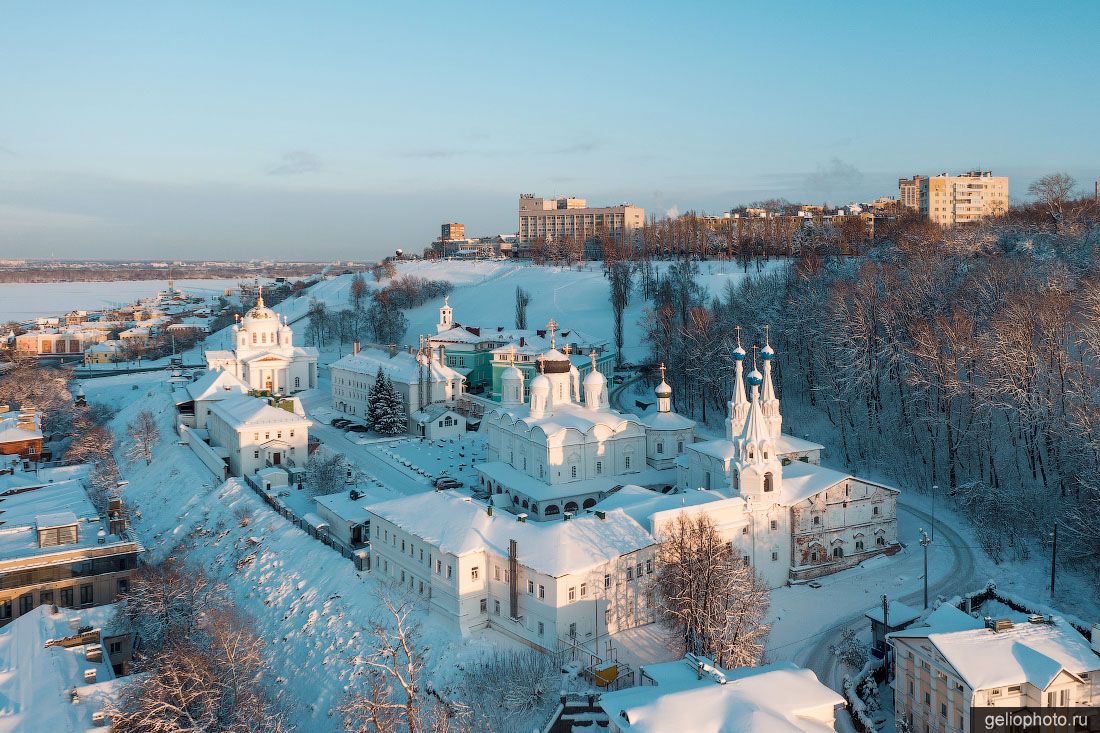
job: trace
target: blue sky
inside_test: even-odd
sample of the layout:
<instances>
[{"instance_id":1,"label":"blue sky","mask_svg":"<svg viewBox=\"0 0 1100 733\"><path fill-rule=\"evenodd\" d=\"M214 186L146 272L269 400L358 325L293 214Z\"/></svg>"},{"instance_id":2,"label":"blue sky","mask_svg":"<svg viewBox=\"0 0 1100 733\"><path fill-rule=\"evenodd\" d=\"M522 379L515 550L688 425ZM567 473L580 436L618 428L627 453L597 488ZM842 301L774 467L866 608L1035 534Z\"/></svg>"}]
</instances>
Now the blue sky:
<instances>
[{"instance_id":1,"label":"blue sky","mask_svg":"<svg viewBox=\"0 0 1100 733\"><path fill-rule=\"evenodd\" d=\"M1023 199L1029 179L1051 170L1068 170L1089 189L1100 170L1100 96L1093 76L1100 3L720 3L555 3L11 2L3 1L0 14L0 257L234 257L373 258L399 247L418 251L436 235L441 221L462 220L474 234L514 231L517 194L573 194L598 204L631 201L659 214L692 209L715 212L766 196L839 203L895 193L898 176L982 167L1011 176L1011 196Z\"/></svg>"}]
</instances>

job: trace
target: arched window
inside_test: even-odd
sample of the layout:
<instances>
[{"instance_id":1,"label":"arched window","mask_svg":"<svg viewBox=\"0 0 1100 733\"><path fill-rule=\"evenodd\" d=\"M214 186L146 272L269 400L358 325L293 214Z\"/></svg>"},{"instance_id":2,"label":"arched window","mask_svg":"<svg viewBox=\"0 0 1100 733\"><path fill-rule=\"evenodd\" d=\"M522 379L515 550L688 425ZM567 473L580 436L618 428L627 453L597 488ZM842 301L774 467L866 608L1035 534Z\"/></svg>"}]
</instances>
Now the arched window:
<instances>
[{"instance_id":1,"label":"arched window","mask_svg":"<svg viewBox=\"0 0 1100 733\"><path fill-rule=\"evenodd\" d=\"M550 504L545 508L544 513L543 511L544 516L552 516L557 515L561 512L556 504Z\"/></svg>"},{"instance_id":2,"label":"arched window","mask_svg":"<svg viewBox=\"0 0 1100 733\"><path fill-rule=\"evenodd\" d=\"M774 488L773 478L773 474L770 472L764 474L764 492L772 492Z\"/></svg>"},{"instance_id":3,"label":"arched window","mask_svg":"<svg viewBox=\"0 0 1100 733\"><path fill-rule=\"evenodd\" d=\"M565 504L564 511L569 512L576 513L578 510L578 504L574 501L570 501Z\"/></svg>"},{"instance_id":4,"label":"arched window","mask_svg":"<svg viewBox=\"0 0 1100 733\"><path fill-rule=\"evenodd\" d=\"M876 540L876 544L879 546L885 546L886 544L884 537L878 537Z\"/></svg>"},{"instance_id":5,"label":"arched window","mask_svg":"<svg viewBox=\"0 0 1100 733\"><path fill-rule=\"evenodd\" d=\"M582 508L586 509L590 508L596 504L596 500L590 497L583 501Z\"/></svg>"},{"instance_id":6,"label":"arched window","mask_svg":"<svg viewBox=\"0 0 1100 733\"><path fill-rule=\"evenodd\" d=\"M295 389L300 388L300 377L295 377L294 383Z\"/></svg>"},{"instance_id":7,"label":"arched window","mask_svg":"<svg viewBox=\"0 0 1100 733\"><path fill-rule=\"evenodd\" d=\"M528 500L524 499L522 502L522 507L526 509L527 508L529 508L529 504Z\"/></svg>"},{"instance_id":8,"label":"arched window","mask_svg":"<svg viewBox=\"0 0 1100 733\"><path fill-rule=\"evenodd\" d=\"M865 550L864 549L864 543L862 540L858 540L855 544L855 549L859 551Z\"/></svg>"},{"instance_id":9,"label":"arched window","mask_svg":"<svg viewBox=\"0 0 1100 733\"><path fill-rule=\"evenodd\" d=\"M514 505L518 505L520 502L520 500L518 496L513 496L512 499Z\"/></svg>"},{"instance_id":10,"label":"arched window","mask_svg":"<svg viewBox=\"0 0 1100 733\"><path fill-rule=\"evenodd\" d=\"M843 548L839 546L833 548L832 554L834 558L843 558L844 554Z\"/></svg>"}]
</instances>

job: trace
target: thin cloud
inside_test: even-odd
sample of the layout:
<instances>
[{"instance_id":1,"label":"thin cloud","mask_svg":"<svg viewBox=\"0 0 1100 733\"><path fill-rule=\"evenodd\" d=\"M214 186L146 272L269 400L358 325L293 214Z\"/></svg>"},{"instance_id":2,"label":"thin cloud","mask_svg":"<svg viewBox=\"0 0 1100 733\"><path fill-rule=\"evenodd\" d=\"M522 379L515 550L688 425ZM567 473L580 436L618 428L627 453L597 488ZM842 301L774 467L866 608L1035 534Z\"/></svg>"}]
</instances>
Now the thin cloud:
<instances>
[{"instance_id":1,"label":"thin cloud","mask_svg":"<svg viewBox=\"0 0 1100 733\"><path fill-rule=\"evenodd\" d=\"M808 189L829 194L839 190L851 190L855 188L862 182L863 174L853 165L835 157L827 165L821 166L807 177L805 184Z\"/></svg>"},{"instance_id":2,"label":"thin cloud","mask_svg":"<svg viewBox=\"0 0 1100 733\"><path fill-rule=\"evenodd\" d=\"M303 150L296 150L283 153L279 162L268 170L268 175L278 176L307 174L317 172L323 169L323 164L319 156L311 152Z\"/></svg>"}]
</instances>

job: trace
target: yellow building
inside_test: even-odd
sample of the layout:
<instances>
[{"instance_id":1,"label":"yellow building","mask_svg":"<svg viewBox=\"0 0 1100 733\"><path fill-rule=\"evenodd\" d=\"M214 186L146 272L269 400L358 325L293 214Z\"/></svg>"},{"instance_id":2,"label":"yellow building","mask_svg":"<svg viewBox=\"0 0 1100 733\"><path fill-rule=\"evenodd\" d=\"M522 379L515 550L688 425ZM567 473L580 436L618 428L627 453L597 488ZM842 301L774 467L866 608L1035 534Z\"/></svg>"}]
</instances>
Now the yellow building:
<instances>
[{"instance_id":1,"label":"yellow building","mask_svg":"<svg viewBox=\"0 0 1100 733\"><path fill-rule=\"evenodd\" d=\"M1008 210L1008 178L994 176L988 171L971 171L957 176L943 174L920 179L920 212L936 223L945 226L974 223L986 217L1003 215Z\"/></svg>"},{"instance_id":2,"label":"yellow building","mask_svg":"<svg viewBox=\"0 0 1100 733\"><path fill-rule=\"evenodd\" d=\"M589 207L585 199L570 197L547 199L524 193L519 200L517 245L521 252L526 251L533 240L541 238L550 241L560 241L576 238L587 240L605 229L613 238L624 237L626 232L641 229L644 223L645 214L644 209L628 204L606 207Z\"/></svg>"}]
</instances>

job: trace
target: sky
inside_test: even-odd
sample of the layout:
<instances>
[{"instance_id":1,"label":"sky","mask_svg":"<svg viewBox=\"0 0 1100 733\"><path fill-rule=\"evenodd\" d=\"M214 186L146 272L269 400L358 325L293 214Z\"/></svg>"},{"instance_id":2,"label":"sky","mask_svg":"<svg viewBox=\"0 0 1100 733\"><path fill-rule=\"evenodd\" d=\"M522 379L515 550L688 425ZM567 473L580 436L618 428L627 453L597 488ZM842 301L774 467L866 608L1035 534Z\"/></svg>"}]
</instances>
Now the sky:
<instances>
[{"instance_id":1,"label":"sky","mask_svg":"<svg viewBox=\"0 0 1100 733\"><path fill-rule=\"evenodd\" d=\"M515 232L518 194L581 196L597 206L629 201L659 216L688 210L718 212L765 197L838 204L896 194L898 177L982 168L1009 176L1012 199L1025 200L1028 181L1049 171L1068 171L1089 191L1100 170L1100 96L1093 75L1100 2L1027 3L617 2L580 3L452 2L69 2L0 0L0 257L375 259L399 248L418 252L438 235L441 222L460 221L475 235Z\"/></svg>"}]
</instances>

